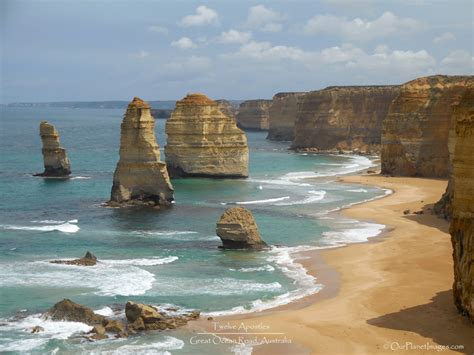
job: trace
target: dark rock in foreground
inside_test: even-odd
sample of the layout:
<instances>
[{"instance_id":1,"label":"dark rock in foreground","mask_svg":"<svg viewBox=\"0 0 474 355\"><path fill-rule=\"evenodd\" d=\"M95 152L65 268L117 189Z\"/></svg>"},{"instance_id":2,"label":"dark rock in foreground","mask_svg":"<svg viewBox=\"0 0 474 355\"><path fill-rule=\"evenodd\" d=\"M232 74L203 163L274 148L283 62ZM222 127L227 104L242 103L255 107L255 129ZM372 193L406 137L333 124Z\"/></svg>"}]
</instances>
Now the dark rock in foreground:
<instances>
[{"instance_id":1,"label":"dark rock in foreground","mask_svg":"<svg viewBox=\"0 0 474 355\"><path fill-rule=\"evenodd\" d=\"M50 261L50 263L61 264L71 265L84 266L92 266L96 265L97 261L97 259L93 254L88 251L87 251L84 257L80 258L81 259L67 260L56 260Z\"/></svg>"}]
</instances>

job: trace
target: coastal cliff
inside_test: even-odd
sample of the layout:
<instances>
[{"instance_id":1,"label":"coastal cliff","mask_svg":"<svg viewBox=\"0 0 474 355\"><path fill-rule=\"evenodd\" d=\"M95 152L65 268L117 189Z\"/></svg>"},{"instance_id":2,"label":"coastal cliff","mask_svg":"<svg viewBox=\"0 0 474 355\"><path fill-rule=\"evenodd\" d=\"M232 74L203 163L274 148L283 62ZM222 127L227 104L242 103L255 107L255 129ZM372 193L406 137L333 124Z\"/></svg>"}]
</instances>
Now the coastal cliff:
<instances>
[{"instance_id":1,"label":"coastal cliff","mask_svg":"<svg viewBox=\"0 0 474 355\"><path fill-rule=\"evenodd\" d=\"M241 103L239 107L239 111L236 116L238 126L245 130L268 130L269 126L269 108L273 100L248 100Z\"/></svg>"},{"instance_id":2,"label":"coastal cliff","mask_svg":"<svg viewBox=\"0 0 474 355\"><path fill-rule=\"evenodd\" d=\"M111 198L108 204L112 206L129 205L168 205L173 199L173 188L169 179L166 164L160 160L160 154L159 147L156 141L154 129L155 121L151 115L149 104L139 98L135 97L129 104L121 125L120 158L114 174Z\"/></svg>"},{"instance_id":3,"label":"coastal cliff","mask_svg":"<svg viewBox=\"0 0 474 355\"><path fill-rule=\"evenodd\" d=\"M294 128L296 116L297 115L298 103L306 93L300 92L293 92L289 93L278 93L273 97L271 105L269 109L269 129L267 139L279 141L292 141L294 138Z\"/></svg>"},{"instance_id":4,"label":"coastal cliff","mask_svg":"<svg viewBox=\"0 0 474 355\"><path fill-rule=\"evenodd\" d=\"M339 87L329 87L322 90L309 92L302 97L298 106L294 131L293 149L300 150L332 151L336 150L343 151L356 151L367 153L378 151L380 147L382 126L382 122L388 111L390 104L399 92L399 86L341 86Z\"/></svg>"},{"instance_id":5,"label":"coastal cliff","mask_svg":"<svg viewBox=\"0 0 474 355\"><path fill-rule=\"evenodd\" d=\"M454 116L456 120L456 142L453 161L453 187L454 191L453 206L453 218L450 228L451 239L453 247L454 273L453 293L455 303L459 311L468 316L474 323L474 89L472 85L463 95L458 105L454 109Z\"/></svg>"},{"instance_id":6,"label":"coastal cliff","mask_svg":"<svg viewBox=\"0 0 474 355\"><path fill-rule=\"evenodd\" d=\"M166 123L167 144L165 148L166 160L171 177L195 176L218 177L231 177L236 178L248 176L248 159L249 153L245 133L239 129L233 119L221 112L217 103L203 94L189 94L183 99L176 103L176 108Z\"/></svg>"},{"instance_id":7,"label":"coastal cliff","mask_svg":"<svg viewBox=\"0 0 474 355\"><path fill-rule=\"evenodd\" d=\"M217 103L219 110L227 116L231 118L235 121L236 121L236 111L233 105L227 100L222 99L214 101Z\"/></svg>"},{"instance_id":8,"label":"coastal cliff","mask_svg":"<svg viewBox=\"0 0 474 355\"><path fill-rule=\"evenodd\" d=\"M402 85L400 92L391 105L389 112L383 123L381 159L382 173L399 176L448 177L450 169L448 142L449 133L452 123L452 105L456 103L469 81L473 81L473 77L465 76L451 76L438 75L419 78Z\"/></svg>"},{"instance_id":9,"label":"coastal cliff","mask_svg":"<svg viewBox=\"0 0 474 355\"><path fill-rule=\"evenodd\" d=\"M66 150L60 146L60 137L58 132L54 126L46 121L42 121L40 124L40 134L42 142L42 151L44 163L44 172L39 174L35 174L35 176L50 177L67 177L71 174L70 163L66 153Z\"/></svg>"}]
</instances>

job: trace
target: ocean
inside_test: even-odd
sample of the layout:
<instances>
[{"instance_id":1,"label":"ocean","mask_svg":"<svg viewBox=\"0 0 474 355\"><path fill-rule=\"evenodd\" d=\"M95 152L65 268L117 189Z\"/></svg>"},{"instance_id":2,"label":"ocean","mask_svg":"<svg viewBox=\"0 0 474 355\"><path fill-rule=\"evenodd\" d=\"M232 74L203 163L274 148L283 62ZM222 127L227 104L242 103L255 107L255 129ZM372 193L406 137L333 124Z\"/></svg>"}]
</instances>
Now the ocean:
<instances>
[{"instance_id":1,"label":"ocean","mask_svg":"<svg viewBox=\"0 0 474 355\"><path fill-rule=\"evenodd\" d=\"M0 351L44 353L81 352L140 353L231 353L236 350L227 345L190 345L185 330L159 332L117 340L108 340L91 343L77 336L91 328L81 323L49 321L40 314L65 297L106 314L114 314L117 305L124 305L128 300L157 305L168 304L183 310L200 309L205 317L259 311L281 305L317 292L325 286L312 276L294 258L298 252L318 248L326 248L365 241L379 234L385 226L346 218L337 213L341 208L386 195L389 191L373 187L336 183L337 176L354 173L375 165L375 157L306 154L288 151L289 142L272 142L265 139L267 132L247 132L250 151L250 178L242 180L193 178L173 180L176 201L171 209L160 211L137 208L105 208L101 204L109 199L113 174L118 158L120 126L124 111L112 109L22 108L3 107L1 120L0 203ZM259 252L227 251L218 248L220 241L215 232L215 224L225 209L235 204L252 210L264 241L273 246L271 250ZM46 179L31 176L43 170L39 124L42 119L56 125L71 162L72 177L66 180ZM87 251L91 251L101 261L95 267L81 267L48 263L52 259L81 258ZM156 133L160 148L165 146L164 120L157 120ZM38 334L29 333L34 325L41 325L46 330Z\"/></svg>"}]
</instances>

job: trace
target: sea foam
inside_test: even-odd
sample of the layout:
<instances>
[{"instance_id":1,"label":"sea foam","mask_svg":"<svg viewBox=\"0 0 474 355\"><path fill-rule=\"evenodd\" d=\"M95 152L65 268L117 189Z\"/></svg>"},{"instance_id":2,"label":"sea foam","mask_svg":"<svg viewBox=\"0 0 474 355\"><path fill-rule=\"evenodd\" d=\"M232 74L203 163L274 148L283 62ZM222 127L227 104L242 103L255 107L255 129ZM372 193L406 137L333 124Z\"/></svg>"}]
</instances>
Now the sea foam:
<instances>
[{"instance_id":1,"label":"sea foam","mask_svg":"<svg viewBox=\"0 0 474 355\"><path fill-rule=\"evenodd\" d=\"M61 221L50 221L46 220L42 221L37 221L36 223L46 224L51 223L50 225L27 226L9 225L0 225L0 229L9 230L15 230L36 231L49 232L53 231L57 231L65 233L76 233L81 229L75 224L79 221L76 219L65 222Z\"/></svg>"}]
</instances>

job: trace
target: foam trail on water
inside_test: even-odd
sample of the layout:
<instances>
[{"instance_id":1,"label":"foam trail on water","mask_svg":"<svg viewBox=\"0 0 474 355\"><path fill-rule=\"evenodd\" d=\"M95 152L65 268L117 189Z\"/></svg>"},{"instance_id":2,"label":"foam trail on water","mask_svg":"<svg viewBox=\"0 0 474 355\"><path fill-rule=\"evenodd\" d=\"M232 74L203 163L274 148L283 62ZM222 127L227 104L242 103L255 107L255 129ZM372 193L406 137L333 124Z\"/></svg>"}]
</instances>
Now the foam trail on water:
<instances>
[{"instance_id":1,"label":"foam trail on water","mask_svg":"<svg viewBox=\"0 0 474 355\"><path fill-rule=\"evenodd\" d=\"M152 258L148 259L144 258L138 259L132 259L110 260L101 260L101 264L102 263L109 265L127 265L146 266L150 266L166 264L178 260L178 256L168 256L170 257L160 258Z\"/></svg>"},{"instance_id":2,"label":"foam trail on water","mask_svg":"<svg viewBox=\"0 0 474 355\"><path fill-rule=\"evenodd\" d=\"M246 201L231 203L221 203L224 205L232 204L243 205L260 204L264 204L281 201L286 200L291 198L288 196L283 196L285 197L274 198L262 200Z\"/></svg>"},{"instance_id":3,"label":"foam trail on water","mask_svg":"<svg viewBox=\"0 0 474 355\"><path fill-rule=\"evenodd\" d=\"M65 233L76 233L81 229L76 225L79 222L76 218L75 220L71 220L64 223L59 224L57 223L61 221L54 221L55 224L48 225L30 226L6 225L0 225L0 229L9 230L17 230L34 231L49 232L53 231L57 231ZM46 224L46 221L41 221L36 223Z\"/></svg>"}]
</instances>

